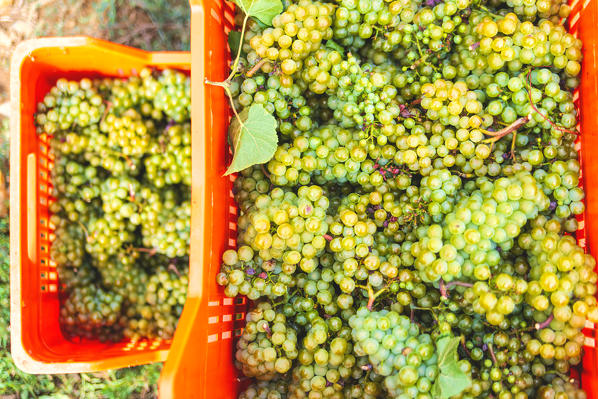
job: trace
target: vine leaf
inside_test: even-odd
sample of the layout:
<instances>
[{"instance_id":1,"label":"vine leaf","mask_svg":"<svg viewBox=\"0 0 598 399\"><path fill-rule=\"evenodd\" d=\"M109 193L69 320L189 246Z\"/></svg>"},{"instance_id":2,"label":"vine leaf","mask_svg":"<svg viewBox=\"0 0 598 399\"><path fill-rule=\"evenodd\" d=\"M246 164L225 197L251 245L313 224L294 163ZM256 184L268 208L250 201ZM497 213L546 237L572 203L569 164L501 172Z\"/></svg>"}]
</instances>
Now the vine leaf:
<instances>
[{"instance_id":1,"label":"vine leaf","mask_svg":"<svg viewBox=\"0 0 598 399\"><path fill-rule=\"evenodd\" d=\"M445 399L458 395L466 389L471 386L471 377L462 371L458 364L458 357L457 352L460 341L459 337L445 336L436 341L436 347L438 355L438 362L439 374L432 388L431 392L434 398Z\"/></svg>"},{"instance_id":2,"label":"vine leaf","mask_svg":"<svg viewBox=\"0 0 598 399\"><path fill-rule=\"evenodd\" d=\"M238 50L241 45L240 40L241 42L241 32L232 30L234 31L229 31L228 38L228 42L231 52L232 55L237 54Z\"/></svg>"},{"instance_id":3,"label":"vine leaf","mask_svg":"<svg viewBox=\"0 0 598 399\"><path fill-rule=\"evenodd\" d=\"M225 175L228 175L245 169L253 165L262 164L272 159L277 148L278 142L278 138L276 130L277 123L274 117L260 104L253 104L250 108L242 111L239 116L240 118L234 118L231 123L229 130L230 141L233 148L233 159Z\"/></svg>"},{"instance_id":4,"label":"vine leaf","mask_svg":"<svg viewBox=\"0 0 598 399\"><path fill-rule=\"evenodd\" d=\"M235 4L241 8L247 16L256 18L263 23L269 26L272 26L272 19L283 11L283 6L281 0L233 0Z\"/></svg>"}]
</instances>

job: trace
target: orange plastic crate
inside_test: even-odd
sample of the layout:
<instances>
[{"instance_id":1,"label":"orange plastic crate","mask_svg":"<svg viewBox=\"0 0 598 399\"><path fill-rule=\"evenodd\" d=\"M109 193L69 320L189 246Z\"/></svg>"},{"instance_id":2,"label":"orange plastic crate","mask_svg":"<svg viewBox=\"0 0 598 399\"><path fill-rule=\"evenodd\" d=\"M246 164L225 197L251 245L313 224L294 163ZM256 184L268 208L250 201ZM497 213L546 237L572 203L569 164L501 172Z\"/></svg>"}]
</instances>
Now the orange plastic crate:
<instances>
[{"instance_id":1,"label":"orange plastic crate","mask_svg":"<svg viewBox=\"0 0 598 399\"><path fill-rule=\"evenodd\" d=\"M11 338L13 359L19 368L30 373L60 373L93 371L130 366L165 360L170 346L170 341L142 340L137 342L103 343L98 341L82 340L74 342L65 339L59 325L59 305L56 266L49 258L49 239L53 227L48 225L48 204L53 200L49 195L49 173L53 160L48 157L47 136L35 134L34 117L37 105L59 78L78 79L85 77L125 77L133 75L146 66L160 69L174 68L186 71L190 70L190 53L152 53L86 37L66 38L47 38L28 41L21 44L13 55L11 69L11 109L10 242Z\"/></svg>"},{"instance_id":2,"label":"orange plastic crate","mask_svg":"<svg viewBox=\"0 0 598 399\"><path fill-rule=\"evenodd\" d=\"M181 317L168 358L163 369L159 385L160 398L233 399L244 385L233 363L234 337L240 333L246 310L245 299L227 299L216 282L222 252L236 243L236 207L231 191L231 179L223 175L230 160L226 137L229 118L227 100L221 88L204 84L205 80L221 81L227 76L227 33L232 28L233 10L232 4L219 0L192 0L191 43L192 62L193 168L192 200L195 205L192 215L192 243L190 271L190 287L186 306ZM582 164L587 206L586 213L580 224L579 243L598 255L598 162L594 162L593 150L598 148L598 6L598 0L573 0L569 30L584 41L584 54L581 88L576 95L578 108L581 112L580 127L582 131L580 153L586 162ZM598 367L593 326L588 325L585 353L580 380L590 399L598 399Z\"/></svg>"}]
</instances>

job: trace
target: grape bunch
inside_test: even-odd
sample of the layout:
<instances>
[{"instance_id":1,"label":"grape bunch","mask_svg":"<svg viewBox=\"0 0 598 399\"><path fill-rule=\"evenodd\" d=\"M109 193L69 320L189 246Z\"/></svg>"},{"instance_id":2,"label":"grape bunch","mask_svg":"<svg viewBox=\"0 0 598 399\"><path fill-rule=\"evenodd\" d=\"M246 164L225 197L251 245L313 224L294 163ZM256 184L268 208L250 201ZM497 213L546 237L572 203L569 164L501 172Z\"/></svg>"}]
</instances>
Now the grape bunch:
<instances>
[{"instance_id":1,"label":"grape bunch","mask_svg":"<svg viewBox=\"0 0 598 399\"><path fill-rule=\"evenodd\" d=\"M541 169L537 169L535 173L535 177L551 200L551 207L554 207L554 213L557 218L567 219L573 215L579 215L583 214L585 207L583 200L585 196L583 189L579 187L579 176L580 166L577 160L573 159L566 162L560 160L550 163L547 170ZM542 154L539 155L543 158Z\"/></svg>"},{"instance_id":2,"label":"grape bunch","mask_svg":"<svg viewBox=\"0 0 598 399\"><path fill-rule=\"evenodd\" d=\"M539 398L544 399L556 398L565 397L569 399L587 399L587 394L578 386L574 383L561 377L556 377L550 381L550 383L543 386L539 389L537 394Z\"/></svg>"},{"instance_id":3,"label":"grape bunch","mask_svg":"<svg viewBox=\"0 0 598 399\"><path fill-rule=\"evenodd\" d=\"M123 112L123 116L119 117L113 114L109 114L100 124L100 131L106 135L106 139L111 150L116 151L126 157L138 157L147 152L150 142L150 138L152 134L153 122L144 122L139 114L133 108Z\"/></svg>"},{"instance_id":4,"label":"grape bunch","mask_svg":"<svg viewBox=\"0 0 598 399\"><path fill-rule=\"evenodd\" d=\"M473 27L473 36L476 43L474 53L483 64L491 71L499 71L506 65L516 64L520 69L527 64L538 67L549 65L559 71L564 71L567 76L574 77L580 73L581 47L581 41L570 34L560 25L543 19L537 26L528 21L521 22L516 14L511 13L499 18L495 18L484 13L479 13L469 20Z\"/></svg>"},{"instance_id":5,"label":"grape bunch","mask_svg":"<svg viewBox=\"0 0 598 399\"><path fill-rule=\"evenodd\" d=\"M367 356L375 372L385 377L384 384L389 393L393 397L400 397L400 395L408 395L412 397L420 392L425 393L430 392L434 381L438 373L437 358L431 335L421 334L417 325L410 323L409 318L392 311L371 312L366 308L360 308L355 316L350 319L353 340L355 341L355 352L361 356Z\"/></svg>"},{"instance_id":6,"label":"grape bunch","mask_svg":"<svg viewBox=\"0 0 598 399\"><path fill-rule=\"evenodd\" d=\"M268 381L258 381L252 384L239 394L239 399L286 399L287 387L286 381L282 380L275 380Z\"/></svg>"},{"instance_id":7,"label":"grape bunch","mask_svg":"<svg viewBox=\"0 0 598 399\"><path fill-rule=\"evenodd\" d=\"M150 145L148 152L153 154L144 160L145 169L147 178L156 188L161 188L167 185L175 185L181 183L187 186L191 186L191 136L189 124L169 126L166 131L156 140Z\"/></svg>"},{"instance_id":8,"label":"grape bunch","mask_svg":"<svg viewBox=\"0 0 598 399\"><path fill-rule=\"evenodd\" d=\"M345 129L331 125L318 128L295 138L292 143L280 145L272 160L266 165L270 174L269 179L275 184L281 186L287 186L306 185L312 182L319 184L325 184L333 182L344 183L348 182L361 184L365 186L381 184L386 177L383 170L379 172L375 171L376 163L371 159L373 154L368 154L367 149L363 147L364 141L360 131L353 129ZM378 159L378 165L384 165L389 160ZM393 154L385 152L381 155L392 158ZM391 170L388 177L392 176Z\"/></svg>"},{"instance_id":9,"label":"grape bunch","mask_svg":"<svg viewBox=\"0 0 598 399\"><path fill-rule=\"evenodd\" d=\"M54 233L56 238L54 240L50 249L50 256L56 264L65 267L77 267L82 266L84 260L85 246L85 237L84 232L80 226L75 224L62 224L64 225L57 226Z\"/></svg>"},{"instance_id":10,"label":"grape bunch","mask_svg":"<svg viewBox=\"0 0 598 399\"><path fill-rule=\"evenodd\" d=\"M235 354L236 363L244 375L262 380L271 380L279 374L284 374L291 369L293 360L298 357L297 338L297 333L287 325L286 317L282 314L275 311L269 303L262 302L247 314L246 325L238 342Z\"/></svg>"},{"instance_id":11,"label":"grape bunch","mask_svg":"<svg viewBox=\"0 0 598 399\"><path fill-rule=\"evenodd\" d=\"M292 276L296 269L296 265L283 264L275 260L271 259L265 261L255 254L254 250L248 246L242 246L235 250L228 250L223 253L221 270L217 277L217 283L225 287L225 294L230 297L234 297L238 295L245 295L252 300L256 300L263 296L272 297L279 297L285 295L294 282Z\"/></svg>"},{"instance_id":12,"label":"grape bunch","mask_svg":"<svg viewBox=\"0 0 598 399\"><path fill-rule=\"evenodd\" d=\"M60 320L65 336L117 341L127 338L171 338L184 303L188 281L186 274L171 266L187 259L190 243L190 164L189 77L181 73L167 70L158 73L145 68L139 75L128 79L83 79L77 82L59 79L40 104L35 118L38 133L49 135L50 173L49 196L50 257L58 272L61 305Z\"/></svg>"},{"instance_id":13,"label":"grape bunch","mask_svg":"<svg viewBox=\"0 0 598 399\"><path fill-rule=\"evenodd\" d=\"M161 111L169 118L178 123L183 123L190 120L191 106L191 100L190 96L191 86L190 77L181 72L165 69L159 76L157 89L155 92L148 90L146 91L153 94L153 104L154 108ZM141 72L141 76L150 77L150 73L147 69ZM153 87L149 83L148 86Z\"/></svg>"},{"instance_id":14,"label":"grape bunch","mask_svg":"<svg viewBox=\"0 0 598 399\"><path fill-rule=\"evenodd\" d=\"M326 245L326 240L324 236L328 231L328 224L324 219L329 202L322 189L316 185L299 187L297 194L278 188L271 190L269 194L262 194L257 198L253 207L240 217L238 222L240 231L239 238L240 243L250 246L264 260L278 260L287 265L299 266L305 272L313 271L317 266L317 255L322 252Z\"/></svg>"},{"instance_id":15,"label":"grape bunch","mask_svg":"<svg viewBox=\"0 0 598 399\"><path fill-rule=\"evenodd\" d=\"M597 275L595 271L595 259L583 251L571 236L560 236L561 224L556 220L548 220L544 217L539 217L534 221L532 231L521 235L518 240L523 249L529 252L530 276L526 294L526 301L537 313L539 323L536 326L538 336L527 345L531 353L538 354L544 359L568 360L573 364L579 364L584 337L581 331L585 326L585 320L598 321L598 309L595 298Z\"/></svg>"},{"instance_id":16,"label":"grape bunch","mask_svg":"<svg viewBox=\"0 0 598 399\"><path fill-rule=\"evenodd\" d=\"M248 109L254 104L261 104L269 112L276 115L281 121L279 130L281 134L292 137L302 134L313 127L311 116L313 109L303 95L300 87L294 83L288 86L283 86L284 79L276 75L271 75L264 73L259 73L250 77L244 78L240 76L233 80L231 88L236 101L235 105L242 113L244 109Z\"/></svg>"},{"instance_id":17,"label":"grape bunch","mask_svg":"<svg viewBox=\"0 0 598 399\"><path fill-rule=\"evenodd\" d=\"M60 131L65 132L77 127L81 128L99 123L106 107L104 101L94 86L90 79L84 78L79 82L71 81L61 78L38 105L35 119L38 133L44 133L52 135Z\"/></svg>"},{"instance_id":18,"label":"grape bunch","mask_svg":"<svg viewBox=\"0 0 598 399\"><path fill-rule=\"evenodd\" d=\"M291 380L289 386L288 399L295 399L310 397L318 397L330 399L343 398L343 381L351 375L356 362L355 356L351 354L352 345L350 341L350 329L338 317L325 320L317 316L313 321L303 340L303 349L299 351L297 359L298 363L291 371Z\"/></svg>"},{"instance_id":19,"label":"grape bunch","mask_svg":"<svg viewBox=\"0 0 598 399\"><path fill-rule=\"evenodd\" d=\"M259 58L279 63L279 67L284 76L292 76L296 71L301 70L302 62L309 54L319 48L322 42L332 37L332 21L331 17L334 9L333 5L329 3L309 0L301 0L291 5L282 13L272 19L272 28L267 28L250 39L250 45ZM283 80L283 86L287 86Z\"/></svg>"},{"instance_id":20,"label":"grape bunch","mask_svg":"<svg viewBox=\"0 0 598 399\"><path fill-rule=\"evenodd\" d=\"M433 224L421 230L420 240L411 250L417 258L415 265L425 280L436 281L442 277L446 282L462 276L481 281L487 280L491 275L491 267L498 265L501 260L499 250L508 251L528 220L537 216L538 212L548 207L548 199L541 191L533 177L523 172L512 178L503 178L493 181L478 179L479 189L458 202L452 212L445 216L443 225Z\"/></svg>"},{"instance_id":21,"label":"grape bunch","mask_svg":"<svg viewBox=\"0 0 598 399\"><path fill-rule=\"evenodd\" d=\"M139 217L141 229L140 234L142 244L153 253L160 253L172 258L185 256L189 254L190 236L190 217L191 213L190 194L187 190L181 194L172 188L161 191L156 191L144 186L135 197L140 204L140 213L135 215Z\"/></svg>"},{"instance_id":22,"label":"grape bunch","mask_svg":"<svg viewBox=\"0 0 598 399\"><path fill-rule=\"evenodd\" d=\"M61 307L60 314L60 320L63 330L67 336L72 337L80 336L85 338L92 339L97 338L103 341L119 339L123 327L120 315L122 310L123 300L122 296L93 285L87 285L85 286L73 287L69 292L68 296Z\"/></svg>"},{"instance_id":23,"label":"grape bunch","mask_svg":"<svg viewBox=\"0 0 598 399\"><path fill-rule=\"evenodd\" d=\"M162 264L153 270L147 281L146 285L141 285L140 295L135 302L128 298L132 305L127 309L125 315L126 325L123 332L125 337L137 339L142 338L153 338L170 339L174 334L177 322L185 303L188 283L187 273L180 271L171 263L166 267ZM139 294L129 290L130 296ZM145 278L140 280L145 283Z\"/></svg>"}]
</instances>

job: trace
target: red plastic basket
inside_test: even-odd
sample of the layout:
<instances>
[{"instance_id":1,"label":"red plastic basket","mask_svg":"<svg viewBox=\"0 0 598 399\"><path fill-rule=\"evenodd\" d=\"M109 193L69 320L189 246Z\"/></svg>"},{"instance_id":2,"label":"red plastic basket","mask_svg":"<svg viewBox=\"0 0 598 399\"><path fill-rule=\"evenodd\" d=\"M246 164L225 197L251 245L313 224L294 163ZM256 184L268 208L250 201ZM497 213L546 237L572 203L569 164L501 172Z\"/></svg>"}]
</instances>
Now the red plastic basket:
<instances>
[{"instance_id":1,"label":"red plastic basket","mask_svg":"<svg viewBox=\"0 0 598 399\"><path fill-rule=\"evenodd\" d=\"M220 266L220 256L225 249L234 246L236 234L236 209L231 190L231 179L222 176L230 159L226 141L229 114L227 101L221 88L205 85L205 79L217 81L226 77L228 55L226 34L232 28L233 12L232 4L217 0L192 0L192 33L191 51L192 55L193 159L193 182L192 201L196 206L192 215L192 243L190 273L190 288L187 301L159 384L160 398L234 399L241 384L233 364L233 338L241 332L246 309L245 299L233 300L225 297L215 278ZM598 31L598 0L576 0L571 3L573 9L569 30L584 41L584 55L581 88L575 95L581 113L580 128L583 133L579 144L582 159L593 160L593 149L598 147ZM584 162L583 167L583 179L587 195L587 207L585 219L581 219L579 236L581 245L586 246L598 256L598 162ZM580 378L589 398L598 399L598 372L593 325L588 323L586 345Z\"/></svg>"},{"instance_id":2,"label":"red plastic basket","mask_svg":"<svg viewBox=\"0 0 598 399\"><path fill-rule=\"evenodd\" d=\"M34 124L34 114L37 106L58 78L77 79L102 76L125 77L135 74L144 67L190 69L190 53L153 53L85 37L65 38L46 38L23 42L14 52L11 68L11 165L10 186L11 329L12 357L19 368L29 373L59 373L93 371L124 367L165 360L170 346L170 341L153 340L127 341L116 343L104 343L86 340L75 343L64 338L59 325L58 278L55 265L49 257L50 240L54 228L49 223L48 205L54 200L48 193L51 186L48 175L54 161L48 154L47 138L44 134L37 136Z\"/></svg>"}]
</instances>

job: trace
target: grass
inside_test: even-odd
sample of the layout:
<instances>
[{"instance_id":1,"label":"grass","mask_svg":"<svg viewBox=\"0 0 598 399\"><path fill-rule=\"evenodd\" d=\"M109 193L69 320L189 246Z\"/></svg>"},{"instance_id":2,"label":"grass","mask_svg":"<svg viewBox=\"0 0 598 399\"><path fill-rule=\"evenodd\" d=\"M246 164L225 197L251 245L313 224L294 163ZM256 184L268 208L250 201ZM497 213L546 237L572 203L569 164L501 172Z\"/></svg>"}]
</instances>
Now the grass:
<instances>
[{"instance_id":1,"label":"grass","mask_svg":"<svg viewBox=\"0 0 598 399\"><path fill-rule=\"evenodd\" d=\"M190 18L190 10L188 0L101 0L94 5L97 13L105 17L105 32L109 40L149 50L171 50L184 51L189 50ZM136 24L131 24L133 19Z\"/></svg>"}]
</instances>

